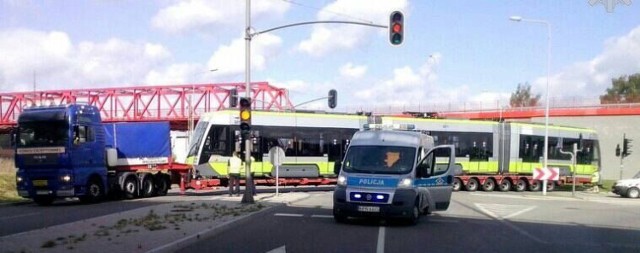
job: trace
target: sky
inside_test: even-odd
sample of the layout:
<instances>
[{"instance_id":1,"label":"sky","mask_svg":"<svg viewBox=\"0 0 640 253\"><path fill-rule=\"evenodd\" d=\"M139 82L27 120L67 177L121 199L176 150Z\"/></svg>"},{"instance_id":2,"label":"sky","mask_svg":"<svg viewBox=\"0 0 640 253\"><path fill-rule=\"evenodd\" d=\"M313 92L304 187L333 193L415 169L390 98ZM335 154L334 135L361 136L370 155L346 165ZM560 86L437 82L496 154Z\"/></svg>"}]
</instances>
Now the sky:
<instances>
[{"instance_id":1,"label":"sky","mask_svg":"<svg viewBox=\"0 0 640 253\"><path fill-rule=\"evenodd\" d=\"M530 83L533 94L548 95L552 106L594 104L611 84L611 79L640 72L640 1L592 0L524 0L520 1L406 0L253 0L251 6L252 31L261 31L288 24L311 21L351 21L388 25L390 12L400 9L405 15L404 42L399 47L389 44L388 29L357 25L321 24L291 27L254 36L251 45L251 81L266 81L275 86L288 89L290 99L294 105L325 96L330 89L338 90L338 110L347 111L398 108L426 111L454 109L484 109L504 107L519 83ZM0 0L0 93L32 90L35 76L38 91L81 88L244 82L244 58L245 0L160 0L156 1L112 0L72 1ZM301 109L328 109L326 101L304 104ZM547 41L550 45L549 86L547 91ZM522 16L525 22L510 21L509 16ZM544 24L525 20L542 20L550 23L549 30Z\"/></svg>"}]
</instances>

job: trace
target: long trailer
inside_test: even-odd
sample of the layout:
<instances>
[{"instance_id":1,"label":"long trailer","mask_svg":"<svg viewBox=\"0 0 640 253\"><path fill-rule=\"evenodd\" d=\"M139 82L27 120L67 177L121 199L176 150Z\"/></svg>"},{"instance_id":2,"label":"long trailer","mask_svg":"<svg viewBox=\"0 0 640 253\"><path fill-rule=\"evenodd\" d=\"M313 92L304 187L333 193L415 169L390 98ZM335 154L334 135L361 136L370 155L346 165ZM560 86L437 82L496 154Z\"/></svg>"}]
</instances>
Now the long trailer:
<instances>
[{"instance_id":1,"label":"long trailer","mask_svg":"<svg viewBox=\"0 0 640 253\"><path fill-rule=\"evenodd\" d=\"M86 105L71 104L62 106L26 108L19 116L17 130L15 134L15 164L18 169L16 173L18 194L23 197L32 199L40 205L49 205L57 198L76 197L85 202L98 202L108 195L121 196L126 198L149 197L156 195L166 195L172 183L184 182L189 169L188 165L175 163L171 156L169 122L107 123L102 123L98 107Z\"/></svg>"},{"instance_id":2,"label":"long trailer","mask_svg":"<svg viewBox=\"0 0 640 253\"><path fill-rule=\"evenodd\" d=\"M544 135L544 125L529 123L440 119L397 116L377 116L316 112L270 112L254 111L252 119L252 144L251 156L256 159L251 165L258 184L275 184L275 168L268 160L268 150L275 145L286 150L286 158L280 169L281 184L334 184L337 175L335 168L339 166L353 134L366 123L401 124L414 124L418 130L427 132L434 137L436 145L454 145L456 149L456 164L458 172L454 185L454 190L465 189L471 191L482 189L489 191L496 189L508 190L538 190L541 183L531 177L534 169L542 167ZM196 127L187 157L187 163L195 165L187 187L197 189L225 186L227 181L227 162L232 152L242 148L239 125L238 111L229 110L209 113L202 116ZM560 167L560 181L549 183L549 188L572 181L574 172L577 183L589 183L593 173L599 170L600 166L598 137L596 131L589 129L551 125L549 129L549 167ZM576 167L571 164L570 157L559 152L560 148L567 151L574 143L581 143L583 147L576 160Z\"/></svg>"}]
</instances>

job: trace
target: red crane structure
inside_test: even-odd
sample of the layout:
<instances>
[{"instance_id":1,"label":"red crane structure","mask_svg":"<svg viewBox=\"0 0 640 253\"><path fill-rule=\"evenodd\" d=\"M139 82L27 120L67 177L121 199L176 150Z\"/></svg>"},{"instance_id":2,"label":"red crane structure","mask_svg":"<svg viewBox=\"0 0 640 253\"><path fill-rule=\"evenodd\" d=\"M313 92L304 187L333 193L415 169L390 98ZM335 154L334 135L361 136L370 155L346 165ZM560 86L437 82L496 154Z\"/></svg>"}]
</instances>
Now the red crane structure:
<instances>
[{"instance_id":1,"label":"red crane structure","mask_svg":"<svg viewBox=\"0 0 640 253\"><path fill-rule=\"evenodd\" d=\"M97 106L102 114L103 121L107 122L120 121L150 121L167 120L172 122L172 129L186 129L187 121L192 118L196 120L203 113L220 110L228 108L230 97L234 89L240 94L245 93L245 83L213 83L211 84L191 84L156 86L121 87L113 88L96 88L65 90L56 90L25 92L0 93L0 132L5 131L15 125L19 115L25 107L37 105L58 105L74 103L84 103ZM273 86L265 82L255 82L251 84L252 107L261 110L284 110L293 108L286 89Z\"/></svg>"}]
</instances>

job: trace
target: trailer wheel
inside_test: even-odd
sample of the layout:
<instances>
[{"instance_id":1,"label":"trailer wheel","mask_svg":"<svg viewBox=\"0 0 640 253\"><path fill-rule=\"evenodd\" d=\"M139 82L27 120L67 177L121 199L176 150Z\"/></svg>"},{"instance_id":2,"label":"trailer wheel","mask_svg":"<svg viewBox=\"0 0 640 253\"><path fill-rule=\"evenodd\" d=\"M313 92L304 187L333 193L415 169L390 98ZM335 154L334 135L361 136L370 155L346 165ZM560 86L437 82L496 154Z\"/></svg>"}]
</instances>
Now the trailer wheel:
<instances>
[{"instance_id":1,"label":"trailer wheel","mask_svg":"<svg viewBox=\"0 0 640 253\"><path fill-rule=\"evenodd\" d=\"M155 191L155 189L153 177L152 175L148 175L143 178L141 186L141 193L142 197L146 198L151 197L154 195Z\"/></svg>"},{"instance_id":2,"label":"trailer wheel","mask_svg":"<svg viewBox=\"0 0 640 253\"><path fill-rule=\"evenodd\" d=\"M555 188L555 182L553 181L548 181L547 184L547 191L553 191Z\"/></svg>"},{"instance_id":3,"label":"trailer wheel","mask_svg":"<svg viewBox=\"0 0 640 253\"><path fill-rule=\"evenodd\" d=\"M542 187L542 185L540 181L538 180L534 180L533 182L529 184L529 190L532 191L540 191Z\"/></svg>"},{"instance_id":4,"label":"trailer wheel","mask_svg":"<svg viewBox=\"0 0 640 253\"><path fill-rule=\"evenodd\" d=\"M51 205L54 201L54 198L51 196L36 196L38 197L34 197L33 201L37 204L41 206L47 206Z\"/></svg>"},{"instance_id":5,"label":"trailer wheel","mask_svg":"<svg viewBox=\"0 0 640 253\"><path fill-rule=\"evenodd\" d=\"M490 178L485 180L482 186L483 190L483 191L490 192L494 190L495 188L495 181L492 179Z\"/></svg>"},{"instance_id":6,"label":"trailer wheel","mask_svg":"<svg viewBox=\"0 0 640 253\"><path fill-rule=\"evenodd\" d=\"M80 196L80 198L81 202L88 203L94 203L98 202L103 198L104 194L104 189L100 180L96 178L92 178L87 184L86 193L84 196Z\"/></svg>"},{"instance_id":7,"label":"trailer wheel","mask_svg":"<svg viewBox=\"0 0 640 253\"><path fill-rule=\"evenodd\" d=\"M470 178L465 186L466 190L472 192L476 191L478 188L479 183L478 183L477 179L473 178Z\"/></svg>"},{"instance_id":8,"label":"trailer wheel","mask_svg":"<svg viewBox=\"0 0 640 253\"><path fill-rule=\"evenodd\" d=\"M630 198L636 198L640 197L640 190L638 188L634 187L630 188L629 188L626 195Z\"/></svg>"},{"instance_id":9,"label":"trailer wheel","mask_svg":"<svg viewBox=\"0 0 640 253\"><path fill-rule=\"evenodd\" d=\"M460 191L462 187L462 183L460 179L458 178L454 178L452 185L453 189L453 191Z\"/></svg>"},{"instance_id":10,"label":"trailer wheel","mask_svg":"<svg viewBox=\"0 0 640 253\"><path fill-rule=\"evenodd\" d=\"M506 192L511 190L512 185L510 180L505 178L505 179L502 180L499 185L499 190L502 192Z\"/></svg>"},{"instance_id":11,"label":"trailer wheel","mask_svg":"<svg viewBox=\"0 0 640 253\"><path fill-rule=\"evenodd\" d=\"M519 179L515 185L515 191L517 192L521 192L526 190L527 186L527 182L523 179Z\"/></svg>"},{"instance_id":12,"label":"trailer wheel","mask_svg":"<svg viewBox=\"0 0 640 253\"><path fill-rule=\"evenodd\" d=\"M126 199L133 199L137 197L138 189L138 183L136 177L132 176L126 178L123 184L123 189L124 195Z\"/></svg>"},{"instance_id":13,"label":"trailer wheel","mask_svg":"<svg viewBox=\"0 0 640 253\"><path fill-rule=\"evenodd\" d=\"M156 191L157 195L162 196L166 196L169 189L169 184L168 179L164 176L161 175L156 177L156 181L155 183L156 187Z\"/></svg>"}]
</instances>

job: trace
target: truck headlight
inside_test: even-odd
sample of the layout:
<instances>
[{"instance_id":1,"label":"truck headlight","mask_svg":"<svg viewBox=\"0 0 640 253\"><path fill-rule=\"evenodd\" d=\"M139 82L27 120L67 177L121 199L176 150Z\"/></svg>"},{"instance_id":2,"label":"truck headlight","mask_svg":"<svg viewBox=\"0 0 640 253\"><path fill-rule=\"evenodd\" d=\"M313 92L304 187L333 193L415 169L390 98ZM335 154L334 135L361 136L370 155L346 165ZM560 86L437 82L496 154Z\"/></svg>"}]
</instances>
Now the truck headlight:
<instances>
[{"instance_id":1,"label":"truck headlight","mask_svg":"<svg viewBox=\"0 0 640 253\"><path fill-rule=\"evenodd\" d=\"M413 180L410 178L404 178L400 180L398 184L398 188L411 188L413 183Z\"/></svg>"},{"instance_id":2,"label":"truck headlight","mask_svg":"<svg viewBox=\"0 0 640 253\"><path fill-rule=\"evenodd\" d=\"M341 186L345 186L347 181L347 178L345 176L341 175L340 175L337 180L337 185Z\"/></svg>"},{"instance_id":3,"label":"truck headlight","mask_svg":"<svg viewBox=\"0 0 640 253\"><path fill-rule=\"evenodd\" d=\"M24 180L21 176L17 176L16 178L16 182L19 183L20 183Z\"/></svg>"},{"instance_id":4,"label":"truck headlight","mask_svg":"<svg viewBox=\"0 0 640 253\"><path fill-rule=\"evenodd\" d=\"M70 175L64 175L60 178L62 182L67 183L71 182L72 178Z\"/></svg>"}]
</instances>

